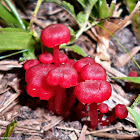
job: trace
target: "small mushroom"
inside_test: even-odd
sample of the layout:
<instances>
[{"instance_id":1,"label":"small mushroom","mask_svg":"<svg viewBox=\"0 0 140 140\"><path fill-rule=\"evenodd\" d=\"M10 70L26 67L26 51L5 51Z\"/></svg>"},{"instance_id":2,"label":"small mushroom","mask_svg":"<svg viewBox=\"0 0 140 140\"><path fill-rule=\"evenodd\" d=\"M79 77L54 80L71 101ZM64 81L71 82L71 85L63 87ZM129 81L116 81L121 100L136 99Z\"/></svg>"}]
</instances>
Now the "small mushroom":
<instances>
[{"instance_id":1,"label":"small mushroom","mask_svg":"<svg viewBox=\"0 0 140 140\"><path fill-rule=\"evenodd\" d=\"M27 70L31 67L40 63L39 62L37 59L29 59L31 60L27 60L24 64L23 67L26 71Z\"/></svg>"},{"instance_id":2,"label":"small mushroom","mask_svg":"<svg viewBox=\"0 0 140 140\"><path fill-rule=\"evenodd\" d=\"M48 100L53 96L55 95L55 87L53 87L47 84L46 81L46 76L51 69L55 68L55 66L51 64L38 64L34 66L29 68L26 72L25 75L25 80L27 83L27 87L26 89L28 94L33 97L38 97L42 100Z\"/></svg>"},{"instance_id":3,"label":"small mushroom","mask_svg":"<svg viewBox=\"0 0 140 140\"><path fill-rule=\"evenodd\" d=\"M64 105L66 104L66 91L65 93L66 88L68 88L72 87L76 85L78 80L78 76L77 72L71 65L63 64L55 68L48 72L47 77L46 75L46 80L47 84L53 86L57 86L57 91L55 99L55 109L57 114L60 115L64 115L65 107Z\"/></svg>"},{"instance_id":4,"label":"small mushroom","mask_svg":"<svg viewBox=\"0 0 140 140\"><path fill-rule=\"evenodd\" d=\"M41 41L43 45L48 47L49 48L53 48L53 55L54 63L57 67L60 63L59 58L59 45L64 43L68 43L70 39L70 31L68 27L62 24L53 24L48 26L42 31L41 36Z\"/></svg>"},{"instance_id":5,"label":"small mushroom","mask_svg":"<svg viewBox=\"0 0 140 140\"><path fill-rule=\"evenodd\" d=\"M44 63L45 64L49 64L53 63L53 57L51 53L49 52L42 52L44 53L40 54L39 58L40 62Z\"/></svg>"},{"instance_id":6,"label":"small mushroom","mask_svg":"<svg viewBox=\"0 0 140 140\"><path fill-rule=\"evenodd\" d=\"M90 108L90 116L91 126L92 128L96 128L98 124L98 118L97 103L102 103L104 101L109 99L111 95L112 90L111 87L110 83L106 82L108 81L100 80L87 80L84 82L82 82L76 85L74 89L74 94L78 99L81 103L86 104L88 104Z\"/></svg>"},{"instance_id":7,"label":"small mushroom","mask_svg":"<svg viewBox=\"0 0 140 140\"><path fill-rule=\"evenodd\" d=\"M104 126L105 126L113 122L118 118L121 119L125 119L126 118L128 114L128 110L127 110L125 105L121 104L117 104L113 110L112 108L112 111L108 117L107 116L106 120L100 122L101 125Z\"/></svg>"}]
</instances>

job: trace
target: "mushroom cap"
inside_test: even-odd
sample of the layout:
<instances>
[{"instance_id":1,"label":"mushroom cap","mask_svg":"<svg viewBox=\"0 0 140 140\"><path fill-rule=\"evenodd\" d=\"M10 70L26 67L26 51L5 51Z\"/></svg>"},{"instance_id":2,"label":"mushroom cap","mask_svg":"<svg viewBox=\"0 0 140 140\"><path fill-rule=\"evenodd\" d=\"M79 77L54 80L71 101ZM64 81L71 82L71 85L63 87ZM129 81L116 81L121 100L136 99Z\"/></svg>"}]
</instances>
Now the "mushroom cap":
<instances>
[{"instance_id":1,"label":"mushroom cap","mask_svg":"<svg viewBox=\"0 0 140 140\"><path fill-rule=\"evenodd\" d=\"M47 83L50 85L54 86L58 86L58 85L64 88L68 88L76 85L78 80L78 74L76 70L70 65L64 64L61 65L55 68L48 72L48 74L46 78Z\"/></svg>"},{"instance_id":2,"label":"mushroom cap","mask_svg":"<svg viewBox=\"0 0 140 140\"><path fill-rule=\"evenodd\" d=\"M130 77L138 77L138 73L135 71L130 71L129 74Z\"/></svg>"},{"instance_id":3,"label":"mushroom cap","mask_svg":"<svg viewBox=\"0 0 140 140\"><path fill-rule=\"evenodd\" d=\"M26 71L25 75L25 79L27 83L27 88L26 86L27 92L28 94L33 97L38 97L42 100L49 100L53 95L54 97L55 92L55 88L51 86L46 83L46 76L51 69L55 68L56 67L52 64L39 64L37 65L36 65L32 67L31 67Z\"/></svg>"},{"instance_id":4,"label":"mushroom cap","mask_svg":"<svg viewBox=\"0 0 140 140\"><path fill-rule=\"evenodd\" d=\"M84 66L81 70L81 73L80 73L83 80L106 80L107 74L106 76L106 71L100 64L96 63L92 64L88 64Z\"/></svg>"},{"instance_id":5,"label":"mushroom cap","mask_svg":"<svg viewBox=\"0 0 140 140\"><path fill-rule=\"evenodd\" d=\"M45 64L49 64L53 63L53 55L49 52L44 52L40 54L39 58L40 62L44 63Z\"/></svg>"},{"instance_id":6,"label":"mushroom cap","mask_svg":"<svg viewBox=\"0 0 140 140\"><path fill-rule=\"evenodd\" d=\"M115 108L115 113L117 117L121 119L125 119L126 118L128 114L128 110L127 110L125 105L119 104L117 104Z\"/></svg>"},{"instance_id":7,"label":"mushroom cap","mask_svg":"<svg viewBox=\"0 0 140 140\"><path fill-rule=\"evenodd\" d=\"M35 65L39 64L39 61L36 59L31 59L29 60L28 60L24 63L23 68L26 70Z\"/></svg>"},{"instance_id":8,"label":"mushroom cap","mask_svg":"<svg viewBox=\"0 0 140 140\"><path fill-rule=\"evenodd\" d=\"M112 90L111 87L110 83L106 81L102 80L87 80L84 82L82 82L76 85L74 89L74 94L78 99L81 103L86 104L90 104L94 102L96 103L100 103L104 101L109 99L111 95Z\"/></svg>"},{"instance_id":9,"label":"mushroom cap","mask_svg":"<svg viewBox=\"0 0 140 140\"><path fill-rule=\"evenodd\" d=\"M47 48L52 48L59 45L64 43L68 43L70 39L70 31L68 27L62 24L53 24L48 26L44 29L43 30L41 34L41 41L43 45L49 47Z\"/></svg>"},{"instance_id":10,"label":"mushroom cap","mask_svg":"<svg viewBox=\"0 0 140 140\"><path fill-rule=\"evenodd\" d=\"M80 72L83 67L88 64L94 64L95 62L93 58L89 57L85 57L77 61L74 65L74 68L78 71L76 72Z\"/></svg>"},{"instance_id":11,"label":"mushroom cap","mask_svg":"<svg viewBox=\"0 0 140 140\"><path fill-rule=\"evenodd\" d=\"M59 58L60 64L65 63L65 65L68 61L68 57L65 53L61 52L59 52Z\"/></svg>"},{"instance_id":12,"label":"mushroom cap","mask_svg":"<svg viewBox=\"0 0 140 140\"><path fill-rule=\"evenodd\" d=\"M107 113L109 109L108 105L104 103L102 103L98 105L98 109L99 109L101 113Z\"/></svg>"}]
</instances>

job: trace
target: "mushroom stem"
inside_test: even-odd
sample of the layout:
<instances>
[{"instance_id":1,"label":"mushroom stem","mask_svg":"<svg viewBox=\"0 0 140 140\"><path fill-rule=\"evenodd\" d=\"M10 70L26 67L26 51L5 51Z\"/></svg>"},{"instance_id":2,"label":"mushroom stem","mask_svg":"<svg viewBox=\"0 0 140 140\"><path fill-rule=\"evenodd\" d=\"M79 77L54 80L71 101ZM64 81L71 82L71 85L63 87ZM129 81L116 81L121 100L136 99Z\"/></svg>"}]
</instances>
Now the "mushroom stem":
<instances>
[{"instance_id":1,"label":"mushroom stem","mask_svg":"<svg viewBox=\"0 0 140 140\"><path fill-rule=\"evenodd\" d=\"M51 111L55 113L55 96L53 96L53 97L49 99L48 103L48 107L49 111Z\"/></svg>"},{"instance_id":2,"label":"mushroom stem","mask_svg":"<svg viewBox=\"0 0 140 140\"><path fill-rule=\"evenodd\" d=\"M94 103L93 101L93 103L89 105L90 109L90 121L91 127L95 129L97 127L98 123L98 116L97 103Z\"/></svg>"},{"instance_id":3,"label":"mushroom stem","mask_svg":"<svg viewBox=\"0 0 140 140\"><path fill-rule=\"evenodd\" d=\"M59 66L60 63L59 58L59 45L54 47L53 48L53 56L54 64L57 66Z\"/></svg>"},{"instance_id":4,"label":"mushroom stem","mask_svg":"<svg viewBox=\"0 0 140 140\"><path fill-rule=\"evenodd\" d=\"M113 109L111 113L106 120L103 120L105 121L100 120L100 125L102 126L106 126L113 122L117 119L117 116L115 114L115 110Z\"/></svg>"},{"instance_id":5,"label":"mushroom stem","mask_svg":"<svg viewBox=\"0 0 140 140\"><path fill-rule=\"evenodd\" d=\"M65 107L67 99L66 92L65 93L65 88L63 88L59 86L57 88L57 93L55 99L55 110L57 115L59 115L63 116L64 115Z\"/></svg>"}]
</instances>

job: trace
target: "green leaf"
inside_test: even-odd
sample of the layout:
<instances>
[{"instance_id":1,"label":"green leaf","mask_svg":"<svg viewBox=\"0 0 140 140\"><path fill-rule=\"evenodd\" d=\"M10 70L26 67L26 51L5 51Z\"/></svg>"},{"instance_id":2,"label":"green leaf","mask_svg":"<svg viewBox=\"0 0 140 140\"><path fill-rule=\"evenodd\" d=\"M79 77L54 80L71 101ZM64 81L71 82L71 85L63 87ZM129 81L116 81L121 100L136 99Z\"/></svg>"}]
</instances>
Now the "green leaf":
<instances>
[{"instance_id":1,"label":"green leaf","mask_svg":"<svg viewBox=\"0 0 140 140\"><path fill-rule=\"evenodd\" d=\"M17 20L23 29L27 29L26 28L17 10L16 9L9 0L4 0L7 5Z\"/></svg>"},{"instance_id":2,"label":"green leaf","mask_svg":"<svg viewBox=\"0 0 140 140\"><path fill-rule=\"evenodd\" d=\"M65 1L62 1L62 2L61 6L65 8L64 9L68 12L76 19L76 16L75 11L73 5L72 5L69 3Z\"/></svg>"},{"instance_id":3,"label":"green leaf","mask_svg":"<svg viewBox=\"0 0 140 140\"><path fill-rule=\"evenodd\" d=\"M140 95L138 95L138 96L135 100L131 106L132 109L140 104Z\"/></svg>"},{"instance_id":4,"label":"green leaf","mask_svg":"<svg viewBox=\"0 0 140 140\"><path fill-rule=\"evenodd\" d=\"M71 37L69 42L73 42L75 40L76 36L75 31L70 27L68 27L70 31Z\"/></svg>"},{"instance_id":5,"label":"green leaf","mask_svg":"<svg viewBox=\"0 0 140 140\"><path fill-rule=\"evenodd\" d=\"M82 6L84 9L85 9L88 3L88 0L77 0Z\"/></svg>"},{"instance_id":6,"label":"green leaf","mask_svg":"<svg viewBox=\"0 0 140 140\"><path fill-rule=\"evenodd\" d=\"M5 21L6 21L7 24L12 27L20 27L21 29L21 26L18 21L6 8L0 3L0 18L1 18Z\"/></svg>"},{"instance_id":7,"label":"green leaf","mask_svg":"<svg viewBox=\"0 0 140 140\"><path fill-rule=\"evenodd\" d=\"M100 0L99 14L99 18L103 18L107 17L109 12L109 8L108 8L106 0Z\"/></svg>"},{"instance_id":8,"label":"green leaf","mask_svg":"<svg viewBox=\"0 0 140 140\"><path fill-rule=\"evenodd\" d=\"M138 129L140 134L140 114L139 114L135 111L129 107L127 107L127 109L134 119L135 121L136 126Z\"/></svg>"},{"instance_id":9,"label":"green leaf","mask_svg":"<svg viewBox=\"0 0 140 140\"><path fill-rule=\"evenodd\" d=\"M57 4L63 8L70 14L71 14L71 17L72 15L75 20L76 20L76 16L75 11L73 5L72 5L69 3L65 1L60 2L59 0L43 0L46 2L56 3Z\"/></svg>"},{"instance_id":10,"label":"green leaf","mask_svg":"<svg viewBox=\"0 0 140 140\"><path fill-rule=\"evenodd\" d=\"M83 12L79 12L77 15L77 21L80 26L81 26L85 23L87 19L86 18L87 14Z\"/></svg>"},{"instance_id":11,"label":"green leaf","mask_svg":"<svg viewBox=\"0 0 140 140\"><path fill-rule=\"evenodd\" d=\"M7 137L10 137L12 134L14 129L17 125L17 121L15 120L8 125L5 133L4 136L5 139L2 140L8 140Z\"/></svg>"},{"instance_id":12,"label":"green leaf","mask_svg":"<svg viewBox=\"0 0 140 140\"><path fill-rule=\"evenodd\" d=\"M109 10L109 12L108 16L111 17L112 17L116 4L116 0L115 2L112 0Z\"/></svg>"},{"instance_id":13,"label":"green leaf","mask_svg":"<svg viewBox=\"0 0 140 140\"><path fill-rule=\"evenodd\" d=\"M85 51L80 47L76 45L69 46L61 45L60 44L60 48L63 49L68 49L72 50L76 53L84 57L88 56L87 55Z\"/></svg>"},{"instance_id":14,"label":"green leaf","mask_svg":"<svg viewBox=\"0 0 140 140\"><path fill-rule=\"evenodd\" d=\"M112 77L112 79L119 79L124 80L135 83L140 84L140 77Z\"/></svg>"},{"instance_id":15,"label":"green leaf","mask_svg":"<svg viewBox=\"0 0 140 140\"><path fill-rule=\"evenodd\" d=\"M29 42L31 42L31 41L35 43L35 41L30 34L31 33L29 33L24 30L16 28L0 28L0 50L7 50L5 51L12 50L17 50L28 49L30 45L30 44L34 44Z\"/></svg>"},{"instance_id":16,"label":"green leaf","mask_svg":"<svg viewBox=\"0 0 140 140\"><path fill-rule=\"evenodd\" d=\"M26 32L25 30L17 28L0 28L0 51L18 50L23 50L27 49L29 51L25 53L28 54L29 58L35 58L34 50L35 50L37 44L38 46L38 43L29 32Z\"/></svg>"}]
</instances>

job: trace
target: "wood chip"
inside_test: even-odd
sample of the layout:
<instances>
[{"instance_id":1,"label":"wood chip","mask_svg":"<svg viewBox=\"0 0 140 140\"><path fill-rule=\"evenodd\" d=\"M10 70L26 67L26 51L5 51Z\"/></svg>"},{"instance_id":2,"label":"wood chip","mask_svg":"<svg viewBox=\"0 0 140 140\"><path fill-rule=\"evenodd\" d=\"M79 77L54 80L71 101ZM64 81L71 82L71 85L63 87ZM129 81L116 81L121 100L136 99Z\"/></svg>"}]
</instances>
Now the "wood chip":
<instances>
[{"instance_id":1,"label":"wood chip","mask_svg":"<svg viewBox=\"0 0 140 140\"><path fill-rule=\"evenodd\" d=\"M63 120L63 118L61 117L57 117L57 118L47 125L42 128L45 132L46 131L50 129L59 123L59 122ZM47 122L47 121L46 120L46 122Z\"/></svg>"},{"instance_id":2,"label":"wood chip","mask_svg":"<svg viewBox=\"0 0 140 140\"><path fill-rule=\"evenodd\" d=\"M78 140L85 140L85 136L87 128L87 127L88 126L84 125L79 138Z\"/></svg>"},{"instance_id":3,"label":"wood chip","mask_svg":"<svg viewBox=\"0 0 140 140\"><path fill-rule=\"evenodd\" d=\"M7 101L6 101L5 105L1 108L0 109L0 113L12 103L21 93L22 92L19 92L15 94L11 97L13 98L11 98Z\"/></svg>"},{"instance_id":4,"label":"wood chip","mask_svg":"<svg viewBox=\"0 0 140 140\"><path fill-rule=\"evenodd\" d=\"M75 132L73 132L68 135L71 140L77 140L77 136L76 136Z\"/></svg>"},{"instance_id":5,"label":"wood chip","mask_svg":"<svg viewBox=\"0 0 140 140\"><path fill-rule=\"evenodd\" d=\"M118 134L104 133L96 133L91 135L93 135L93 136L105 138L117 139L128 140L132 140L138 138L138 136L134 136L125 134Z\"/></svg>"},{"instance_id":6,"label":"wood chip","mask_svg":"<svg viewBox=\"0 0 140 140\"><path fill-rule=\"evenodd\" d=\"M131 57L126 53L124 54L123 54L117 58L119 59L117 60L115 65L119 67L122 67L126 65L131 59ZM134 48L130 51L130 55L133 57L140 49L140 47L136 47Z\"/></svg>"}]
</instances>

